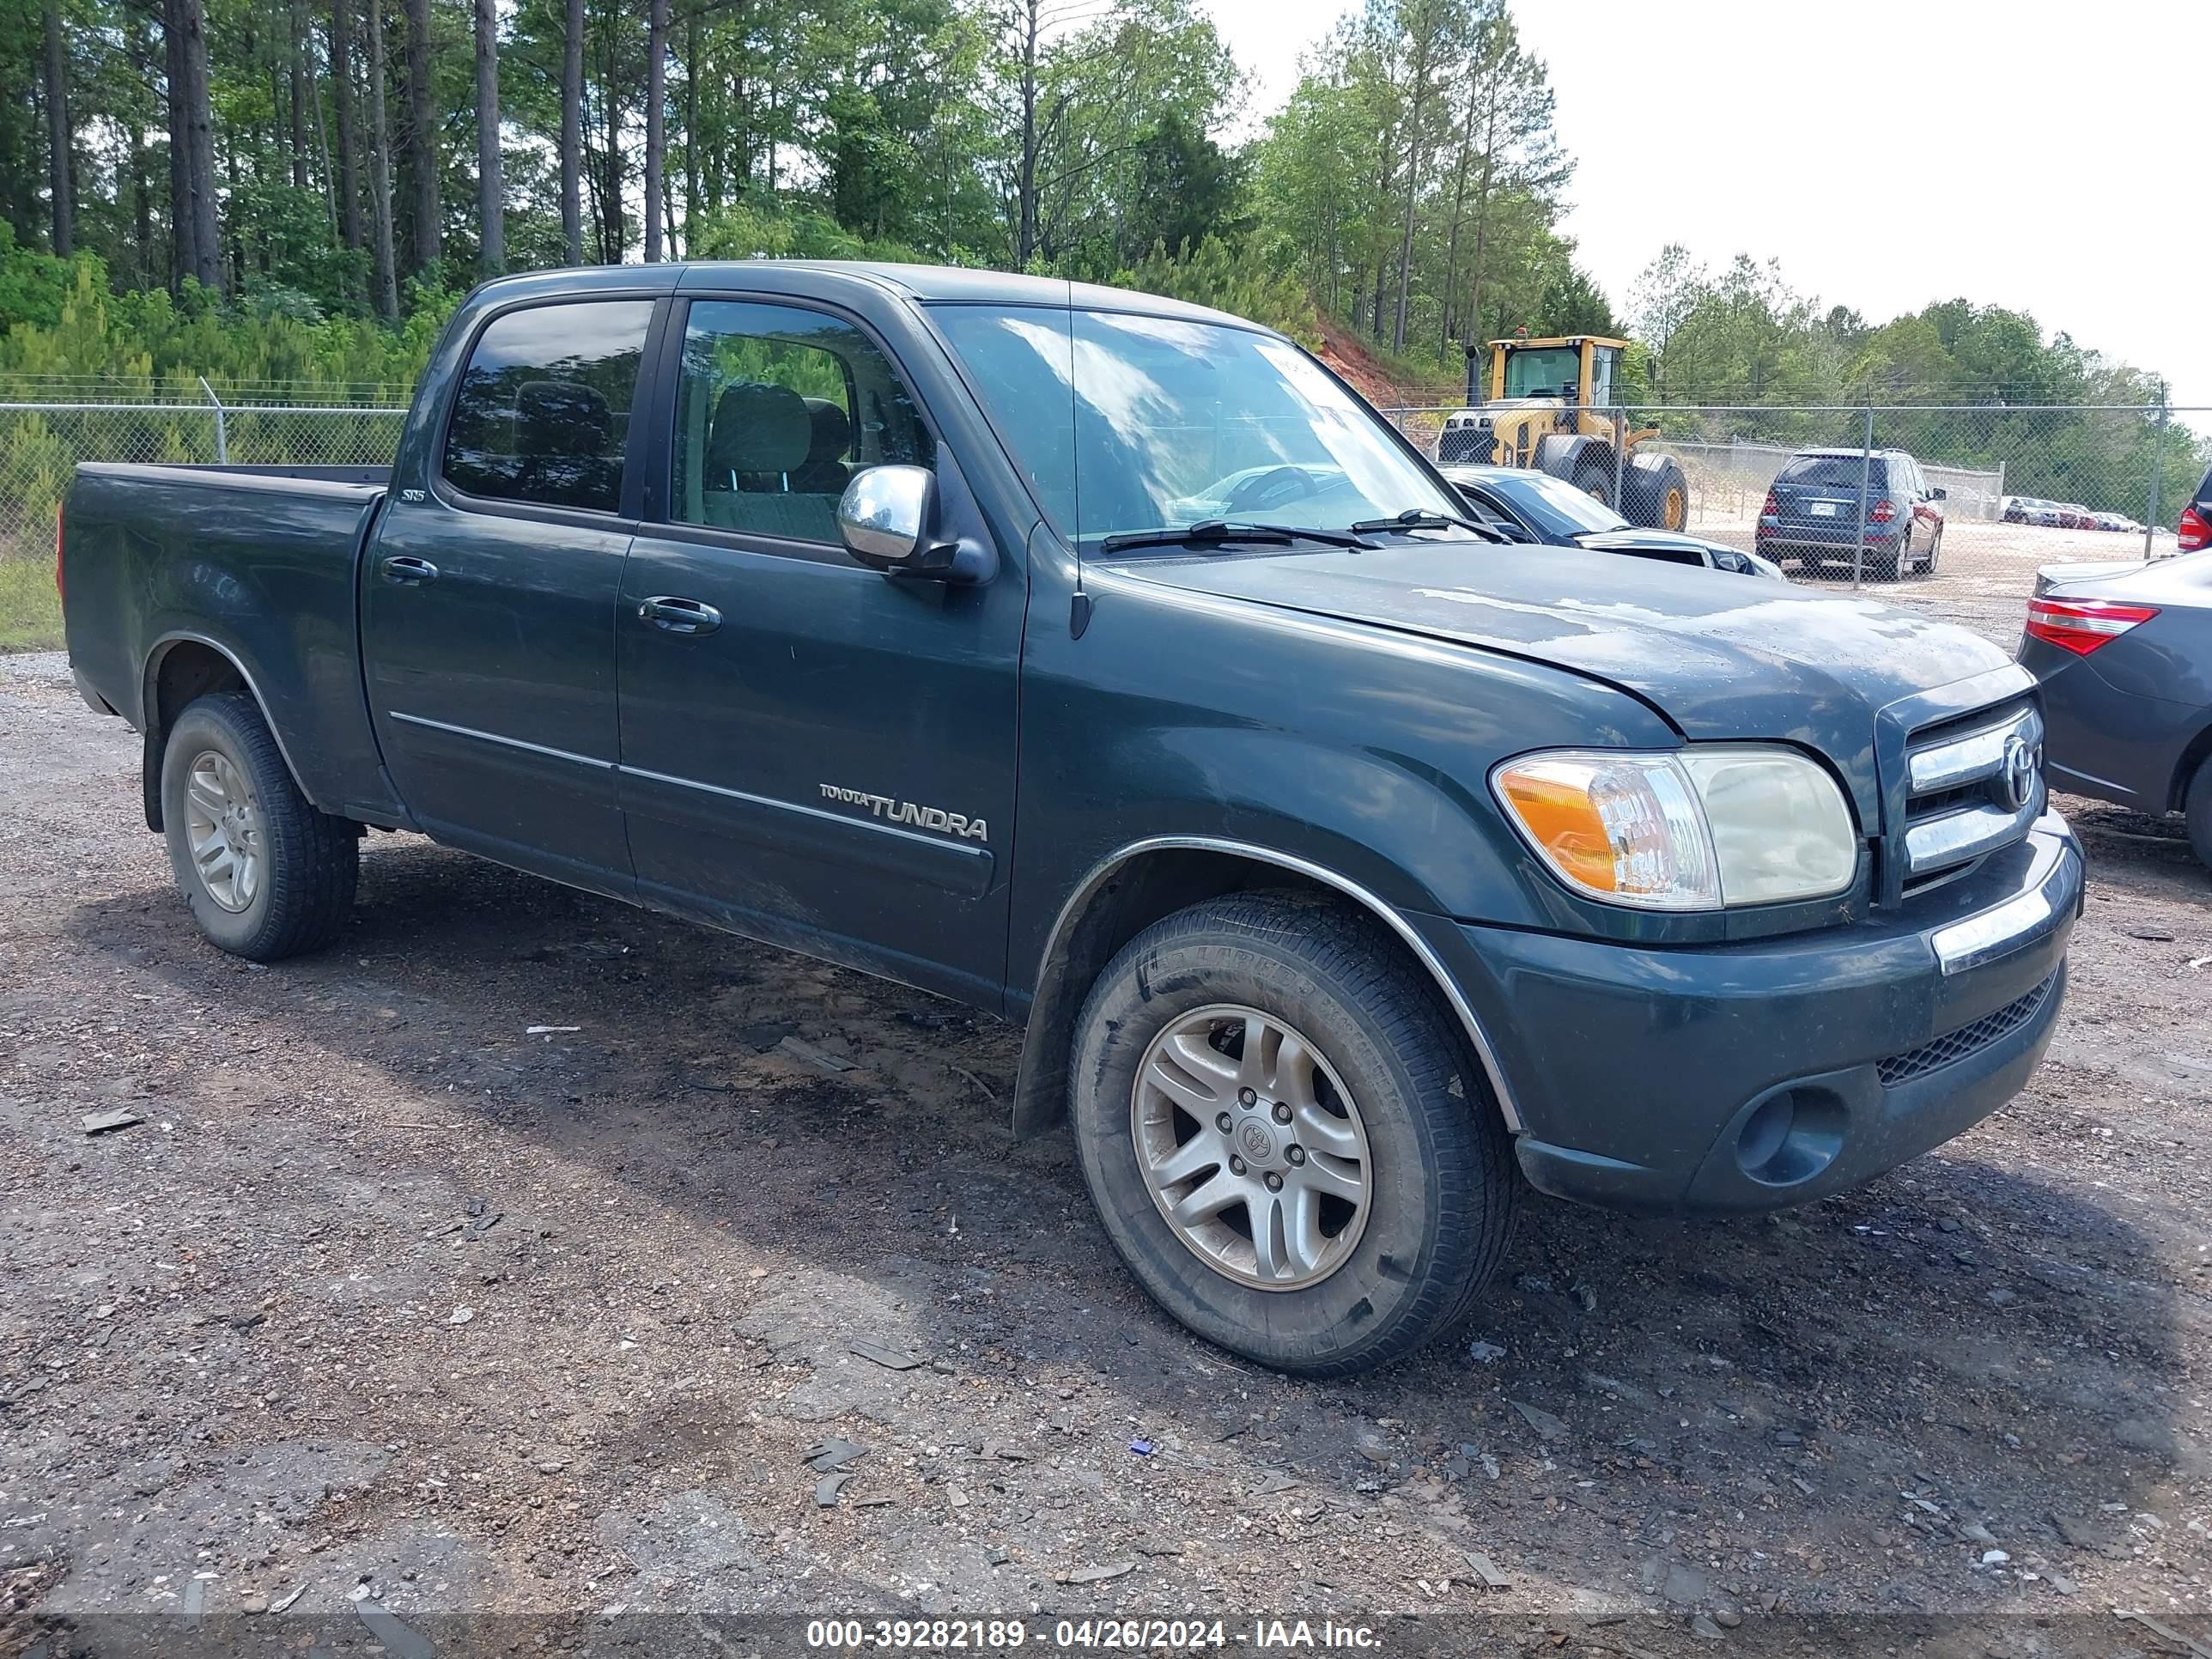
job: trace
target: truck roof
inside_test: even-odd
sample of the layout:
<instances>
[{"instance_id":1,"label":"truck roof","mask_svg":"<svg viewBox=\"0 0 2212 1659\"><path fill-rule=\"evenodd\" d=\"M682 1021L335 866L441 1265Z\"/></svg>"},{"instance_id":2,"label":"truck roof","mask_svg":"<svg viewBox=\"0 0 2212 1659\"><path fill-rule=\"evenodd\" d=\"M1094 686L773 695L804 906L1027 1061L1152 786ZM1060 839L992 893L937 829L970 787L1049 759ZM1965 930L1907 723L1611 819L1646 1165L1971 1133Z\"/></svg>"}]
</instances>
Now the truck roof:
<instances>
[{"instance_id":1,"label":"truck roof","mask_svg":"<svg viewBox=\"0 0 2212 1659\"><path fill-rule=\"evenodd\" d=\"M683 262L559 268L498 278L483 285L478 293L516 291L583 293L614 289L627 290L690 289L711 285L716 276L736 277L768 271L814 271L841 281L865 283L903 298L921 302L960 302L1109 310L1215 323L1273 333L1244 318L1168 297L1130 289L1028 274L922 264L836 260L741 260Z\"/></svg>"}]
</instances>

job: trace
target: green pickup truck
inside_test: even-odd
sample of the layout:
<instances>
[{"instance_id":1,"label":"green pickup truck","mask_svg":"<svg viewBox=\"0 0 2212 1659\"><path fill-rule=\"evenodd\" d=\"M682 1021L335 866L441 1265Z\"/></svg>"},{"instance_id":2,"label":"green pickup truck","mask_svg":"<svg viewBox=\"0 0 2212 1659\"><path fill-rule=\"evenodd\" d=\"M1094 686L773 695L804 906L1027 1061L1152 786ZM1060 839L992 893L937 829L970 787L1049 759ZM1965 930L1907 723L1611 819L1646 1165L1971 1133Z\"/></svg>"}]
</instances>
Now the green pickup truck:
<instances>
[{"instance_id":1,"label":"green pickup truck","mask_svg":"<svg viewBox=\"0 0 2212 1659\"><path fill-rule=\"evenodd\" d=\"M2034 682L1976 635L1862 599L1575 548L1502 544L1404 440L1295 343L1228 316L1150 296L1027 276L922 268L759 263L559 271L491 283L463 304L431 360L390 471L85 465L68 497L60 557L70 653L84 697L144 733L143 802L198 924L218 947L265 962L328 944L344 929L364 834L407 830L520 869L959 998L1025 1029L1012 1128L1067 1137L1114 1245L1145 1286L1192 1330L1270 1365L1340 1374L1402 1356L1466 1316L1501 1255L1521 1188L1626 1209L1711 1214L1795 1204L1877 1174L1978 1122L2022 1086L2058 1018L2082 860L2045 794Z\"/></svg>"}]
</instances>

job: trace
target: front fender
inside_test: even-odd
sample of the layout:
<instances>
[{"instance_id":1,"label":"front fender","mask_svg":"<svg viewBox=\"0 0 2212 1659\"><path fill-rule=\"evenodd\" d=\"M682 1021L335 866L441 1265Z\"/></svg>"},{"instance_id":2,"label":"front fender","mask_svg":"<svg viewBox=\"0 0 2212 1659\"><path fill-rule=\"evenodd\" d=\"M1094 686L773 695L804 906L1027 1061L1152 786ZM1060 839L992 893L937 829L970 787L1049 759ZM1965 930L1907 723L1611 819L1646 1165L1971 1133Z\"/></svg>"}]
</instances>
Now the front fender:
<instances>
[{"instance_id":1,"label":"front fender","mask_svg":"<svg viewBox=\"0 0 2212 1659\"><path fill-rule=\"evenodd\" d=\"M1151 853L1179 848L1275 868L1346 895L1423 955L1413 916L1455 916L1527 927L1557 926L1552 897L1487 792L1489 769L1501 758L1534 748L1600 743L1625 747L1671 746L1676 737L1655 710L1610 686L1538 663L1322 617L1085 571L1095 604L1083 636L1033 625L1026 650L1009 940L1007 1013L1030 1024L1016 1123L1033 1128L1056 1117L1070 1026L1109 948L1096 939L1074 948L1090 902L1117 870ZM1206 896L1196 874L1133 901L1146 921ZM1478 1054L1487 1048L1450 980L1432 966L1442 995L1459 1010Z\"/></svg>"}]
</instances>

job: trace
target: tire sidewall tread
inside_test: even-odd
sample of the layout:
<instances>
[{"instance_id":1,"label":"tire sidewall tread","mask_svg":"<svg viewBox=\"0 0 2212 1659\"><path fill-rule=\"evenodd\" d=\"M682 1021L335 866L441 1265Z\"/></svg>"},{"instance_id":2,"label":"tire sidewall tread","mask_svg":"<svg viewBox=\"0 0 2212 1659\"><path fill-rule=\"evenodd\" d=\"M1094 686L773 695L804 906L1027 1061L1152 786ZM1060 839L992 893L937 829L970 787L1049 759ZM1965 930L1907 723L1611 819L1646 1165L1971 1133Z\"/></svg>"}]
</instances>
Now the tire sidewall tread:
<instances>
[{"instance_id":1,"label":"tire sidewall tread","mask_svg":"<svg viewBox=\"0 0 2212 1659\"><path fill-rule=\"evenodd\" d=\"M172 722L164 747L161 781L165 836L178 885L203 933L221 949L253 961L271 962L325 947L343 930L355 899L358 876L358 836L355 824L319 811L302 795L256 702L245 692L222 692L196 699ZM263 886L243 912L228 912L209 897L192 864L185 808L190 763L209 748L227 755L251 789L264 843Z\"/></svg>"},{"instance_id":2,"label":"tire sidewall tread","mask_svg":"<svg viewBox=\"0 0 2212 1659\"><path fill-rule=\"evenodd\" d=\"M1364 915L1299 895L1244 894L1207 902L1158 923L1127 945L1097 979L1080 1018L1070 1069L1078 1162L1113 1243L1144 1287L1180 1322L1224 1347L1279 1369L1316 1376L1342 1375L1406 1356L1462 1320L1503 1255L1518 1184L1498 1112L1463 1060L1435 992ZM1155 1035L1174 1018L1212 1002L1243 1002L1286 1018L1322 1051L1358 1103L1370 1146L1370 1214L1352 1256L1326 1279L1300 1291L1270 1291L1239 1284L1206 1266L1161 1217L1136 1161L1128 1118L1136 1069Z\"/></svg>"}]
</instances>

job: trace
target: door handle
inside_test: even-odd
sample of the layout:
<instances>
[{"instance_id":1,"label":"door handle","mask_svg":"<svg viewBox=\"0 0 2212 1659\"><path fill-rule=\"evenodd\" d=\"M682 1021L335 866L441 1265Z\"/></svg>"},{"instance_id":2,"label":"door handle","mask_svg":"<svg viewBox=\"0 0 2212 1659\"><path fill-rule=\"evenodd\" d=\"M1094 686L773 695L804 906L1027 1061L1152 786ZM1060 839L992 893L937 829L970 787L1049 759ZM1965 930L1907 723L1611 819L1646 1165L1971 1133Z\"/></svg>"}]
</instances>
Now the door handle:
<instances>
[{"instance_id":1,"label":"door handle","mask_svg":"<svg viewBox=\"0 0 2212 1659\"><path fill-rule=\"evenodd\" d=\"M420 558L402 556L389 557L384 561L381 568L386 580L403 585L417 585L436 580L439 573L435 565Z\"/></svg>"},{"instance_id":2,"label":"door handle","mask_svg":"<svg viewBox=\"0 0 2212 1659\"><path fill-rule=\"evenodd\" d=\"M722 615L716 608L695 599L671 595L645 599L639 605L637 614L642 619L667 632L688 635L701 635L714 632L721 625Z\"/></svg>"}]
</instances>

